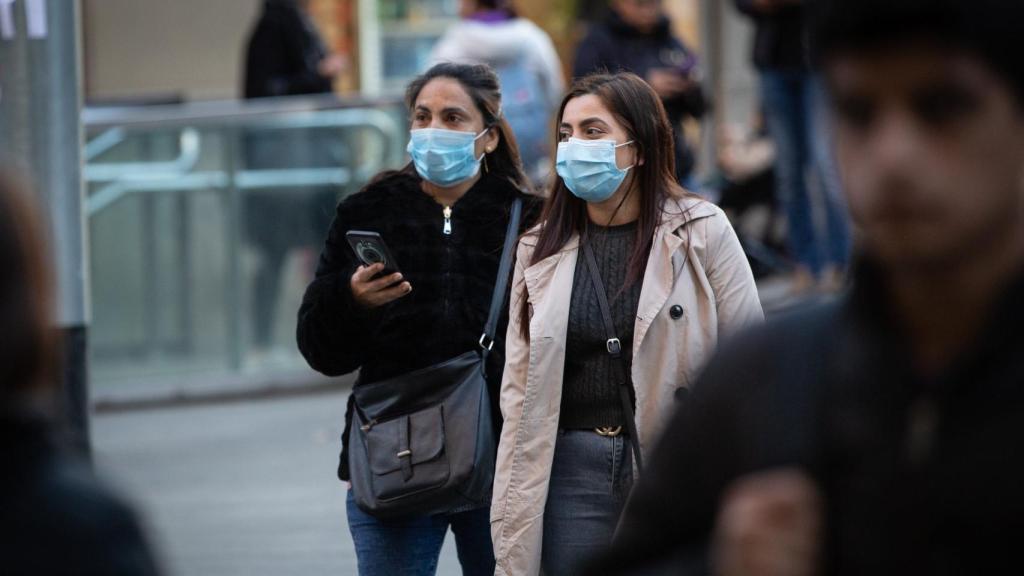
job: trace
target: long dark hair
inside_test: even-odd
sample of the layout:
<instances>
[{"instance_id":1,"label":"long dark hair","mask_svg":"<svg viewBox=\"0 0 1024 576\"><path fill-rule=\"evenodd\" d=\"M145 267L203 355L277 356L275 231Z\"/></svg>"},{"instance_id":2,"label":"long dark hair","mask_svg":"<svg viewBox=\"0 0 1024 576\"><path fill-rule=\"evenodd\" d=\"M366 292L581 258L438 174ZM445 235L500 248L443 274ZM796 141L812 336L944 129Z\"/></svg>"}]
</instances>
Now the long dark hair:
<instances>
[{"instance_id":1,"label":"long dark hair","mask_svg":"<svg viewBox=\"0 0 1024 576\"><path fill-rule=\"evenodd\" d=\"M637 158L644 161L631 169L630 193L639 193L640 211L633 252L629 257L626 284L627 288L642 279L656 232L668 202L678 205L678 200L688 195L676 182L673 130L660 99L649 85L634 73L620 72L615 74L597 73L576 80L559 107L554 137L555 149L560 138L558 131L566 106L573 99L587 95L596 95L625 129L636 148ZM540 219L542 226L529 234L536 236L536 244L529 265L554 255L564 247L574 235L579 235L583 243L590 240L590 223L585 202L571 193L557 174L554 179ZM524 335L528 336L529 317L525 301L520 313Z\"/></svg>"},{"instance_id":2,"label":"long dark hair","mask_svg":"<svg viewBox=\"0 0 1024 576\"><path fill-rule=\"evenodd\" d=\"M22 186L7 174L0 173L0 405L4 410L17 409L19 403L30 401L34 394L52 391L54 384L57 342L52 323L52 282L49 259L40 218L35 203Z\"/></svg>"},{"instance_id":3,"label":"long dark hair","mask_svg":"<svg viewBox=\"0 0 1024 576\"><path fill-rule=\"evenodd\" d=\"M521 158L512 129L501 114L502 106L502 98L498 76L491 67L483 64L466 64L445 62L437 64L413 80L406 89L405 100L406 105L411 114L421 90L431 81L438 78L450 78L460 83L470 97L483 117L485 128L493 128L499 131L500 137L496 150L485 157L486 169L490 174L505 178L524 191L529 187L528 180L523 171ZM415 167L410 163L402 171L415 173Z\"/></svg>"}]
</instances>

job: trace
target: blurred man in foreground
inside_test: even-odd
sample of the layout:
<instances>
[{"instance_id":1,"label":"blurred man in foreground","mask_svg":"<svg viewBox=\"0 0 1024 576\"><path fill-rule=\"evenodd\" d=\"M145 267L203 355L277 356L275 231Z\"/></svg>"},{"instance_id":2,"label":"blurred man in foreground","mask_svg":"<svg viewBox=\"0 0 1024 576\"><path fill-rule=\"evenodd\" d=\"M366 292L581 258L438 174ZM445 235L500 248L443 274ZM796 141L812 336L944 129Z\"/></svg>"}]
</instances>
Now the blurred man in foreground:
<instances>
[{"instance_id":1,"label":"blurred man in foreground","mask_svg":"<svg viewBox=\"0 0 1024 576\"><path fill-rule=\"evenodd\" d=\"M1019 539L1024 526L1024 380L1024 150L1024 66L1017 27L1024 17L1024 3L995 0L818 0L815 43L837 118L837 142L848 202L860 235L852 291L837 304L768 326L727 346L708 369L668 428L634 494L615 547L594 566L593 574L715 573L724 575L895 574L975 574L1020 572Z\"/></svg>"}]
</instances>

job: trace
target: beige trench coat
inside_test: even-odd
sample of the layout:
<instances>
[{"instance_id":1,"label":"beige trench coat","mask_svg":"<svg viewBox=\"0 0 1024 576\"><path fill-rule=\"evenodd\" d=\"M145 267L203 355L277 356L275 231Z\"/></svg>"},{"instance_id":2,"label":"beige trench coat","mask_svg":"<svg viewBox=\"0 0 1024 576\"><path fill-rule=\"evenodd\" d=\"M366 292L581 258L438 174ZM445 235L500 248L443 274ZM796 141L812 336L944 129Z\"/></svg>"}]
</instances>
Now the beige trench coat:
<instances>
[{"instance_id":1,"label":"beige trench coat","mask_svg":"<svg viewBox=\"0 0 1024 576\"><path fill-rule=\"evenodd\" d=\"M491 528L498 575L531 576L540 573L543 518L559 420L568 317L579 243L575 237L559 253L528 266L537 237L528 235L518 245L506 346L506 363L499 401L505 419L499 445L491 513ZM656 232L643 281L635 325L632 374L636 395L636 420L642 453L647 451L657 437L674 404L674 393L679 386L689 386L723 334L764 318L751 271L731 225L720 208L701 200L688 198L680 201L685 209L667 213ZM529 342L522 337L518 311L524 297L530 308ZM676 321L668 312L675 305L681 305L685 313Z\"/></svg>"}]
</instances>

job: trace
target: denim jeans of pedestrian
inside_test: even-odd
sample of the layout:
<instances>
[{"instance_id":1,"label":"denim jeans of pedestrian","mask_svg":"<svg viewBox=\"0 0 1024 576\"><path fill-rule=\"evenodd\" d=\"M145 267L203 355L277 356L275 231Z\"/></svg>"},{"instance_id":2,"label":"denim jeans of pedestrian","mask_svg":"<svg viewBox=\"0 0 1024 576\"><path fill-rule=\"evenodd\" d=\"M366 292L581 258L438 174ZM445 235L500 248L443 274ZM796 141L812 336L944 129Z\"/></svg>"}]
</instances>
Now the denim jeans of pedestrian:
<instances>
[{"instance_id":1,"label":"denim jeans of pedestrian","mask_svg":"<svg viewBox=\"0 0 1024 576\"><path fill-rule=\"evenodd\" d=\"M768 128L776 147L777 197L787 217L789 232L789 247L795 261L816 276L828 265L842 271L849 262L850 233L846 207L842 194L831 135L831 125L824 88L819 78L809 73L777 71L761 71L762 96ZM821 231L815 222L815 208L809 188L809 174L819 184L821 207L824 211L825 229Z\"/></svg>"},{"instance_id":2,"label":"denim jeans of pedestrian","mask_svg":"<svg viewBox=\"0 0 1024 576\"><path fill-rule=\"evenodd\" d=\"M542 566L545 576L569 576L576 573L580 564L610 544L632 482L632 461L628 437L624 434L614 437L604 437L591 430L560 430L557 437L543 522Z\"/></svg>"},{"instance_id":3,"label":"denim jeans of pedestrian","mask_svg":"<svg viewBox=\"0 0 1024 576\"><path fill-rule=\"evenodd\" d=\"M347 515L349 527L355 545L359 576L433 576L436 572L440 553L449 526L454 534L458 558L465 576L492 576L495 569L495 560L491 543L488 507L450 514L412 517L406 519L383 521L364 513L356 504L351 489L347 496Z\"/></svg>"}]
</instances>

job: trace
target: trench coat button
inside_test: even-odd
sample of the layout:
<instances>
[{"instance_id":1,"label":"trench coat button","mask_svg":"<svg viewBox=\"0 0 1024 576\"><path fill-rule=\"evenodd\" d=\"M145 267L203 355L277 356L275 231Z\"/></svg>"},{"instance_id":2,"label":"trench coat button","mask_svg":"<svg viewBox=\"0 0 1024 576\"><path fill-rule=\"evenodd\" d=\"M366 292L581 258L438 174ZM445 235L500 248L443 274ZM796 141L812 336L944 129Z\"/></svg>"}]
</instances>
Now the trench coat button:
<instances>
[{"instance_id":1,"label":"trench coat button","mask_svg":"<svg viewBox=\"0 0 1024 576\"><path fill-rule=\"evenodd\" d=\"M670 316L673 320L677 320L681 318L684 313L684 309L679 305L673 305L670 309Z\"/></svg>"}]
</instances>

